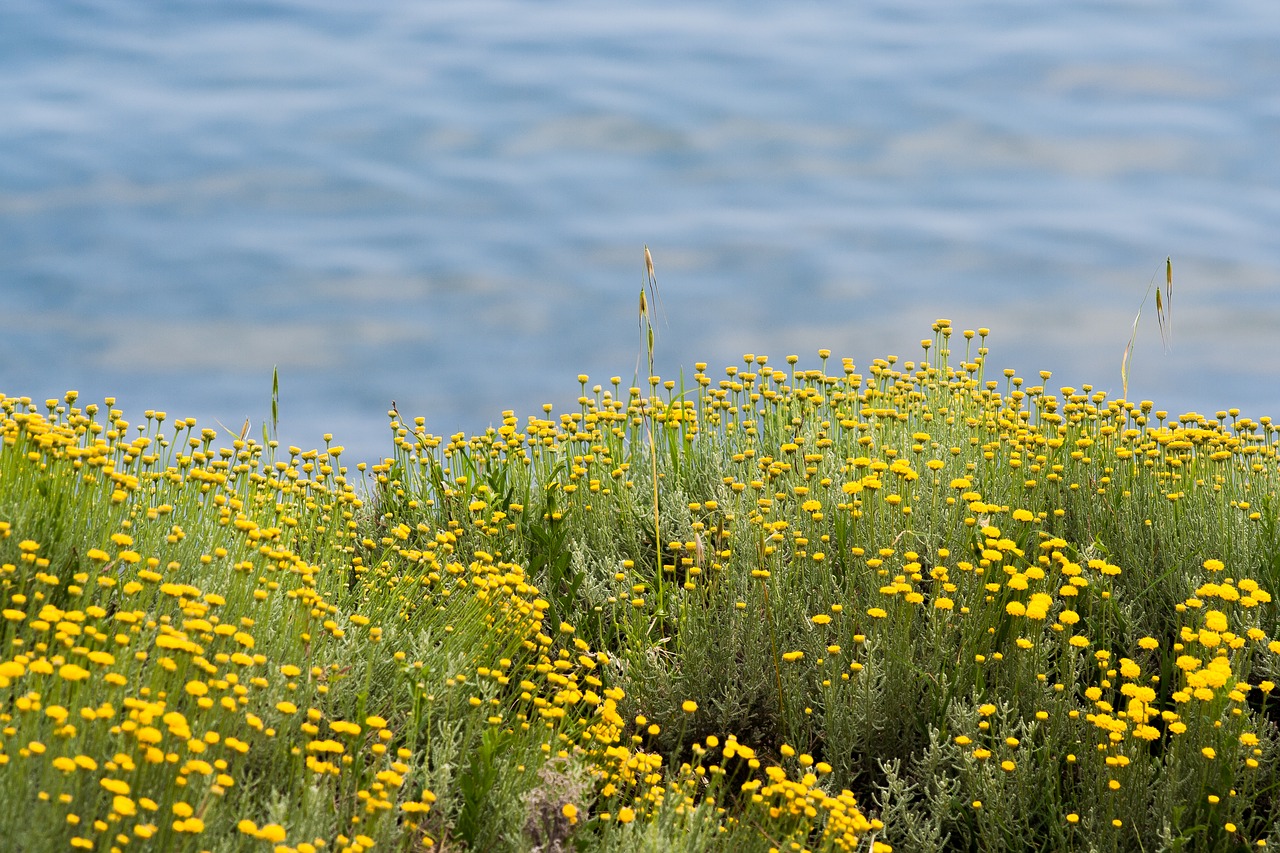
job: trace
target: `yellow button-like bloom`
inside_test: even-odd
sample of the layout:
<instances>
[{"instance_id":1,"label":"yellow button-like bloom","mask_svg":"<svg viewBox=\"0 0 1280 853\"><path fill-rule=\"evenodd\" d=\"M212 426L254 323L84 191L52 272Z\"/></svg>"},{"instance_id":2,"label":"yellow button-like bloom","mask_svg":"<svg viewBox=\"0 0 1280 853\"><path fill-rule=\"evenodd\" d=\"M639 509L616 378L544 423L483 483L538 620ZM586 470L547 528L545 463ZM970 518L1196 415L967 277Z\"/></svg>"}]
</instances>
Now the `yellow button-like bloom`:
<instances>
[{"instance_id":1,"label":"yellow button-like bloom","mask_svg":"<svg viewBox=\"0 0 1280 853\"><path fill-rule=\"evenodd\" d=\"M59 677L65 680L76 682L88 679L90 672L75 664L68 663L61 666L58 670Z\"/></svg>"}]
</instances>

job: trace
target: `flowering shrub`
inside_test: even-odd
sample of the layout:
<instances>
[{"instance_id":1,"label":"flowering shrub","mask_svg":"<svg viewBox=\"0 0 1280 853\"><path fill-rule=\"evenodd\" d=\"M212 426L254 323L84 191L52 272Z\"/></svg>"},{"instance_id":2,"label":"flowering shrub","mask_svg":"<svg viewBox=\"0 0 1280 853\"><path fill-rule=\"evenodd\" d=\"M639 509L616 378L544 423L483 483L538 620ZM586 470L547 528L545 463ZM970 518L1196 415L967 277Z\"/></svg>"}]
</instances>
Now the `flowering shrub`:
<instances>
[{"instance_id":1,"label":"flowering shrub","mask_svg":"<svg viewBox=\"0 0 1280 853\"><path fill-rule=\"evenodd\" d=\"M1231 411L1178 417L1083 386L1051 392L1008 371L989 380L984 330L965 333L964 360L952 365L950 322L938 320L919 360L876 359L864 373L823 349L813 370L751 354L714 380L699 363L688 388L653 375L644 387L582 384L577 409L444 438L392 411L393 455L348 471L339 445L312 452L237 435L223 448L215 432L153 410L132 426L109 398L103 406L0 396L0 834L27 850L417 850L463 844L475 849L1018 850L1240 849L1275 843L1276 681L1280 652L1272 592L1280 575L1276 427Z\"/></svg>"}]
</instances>

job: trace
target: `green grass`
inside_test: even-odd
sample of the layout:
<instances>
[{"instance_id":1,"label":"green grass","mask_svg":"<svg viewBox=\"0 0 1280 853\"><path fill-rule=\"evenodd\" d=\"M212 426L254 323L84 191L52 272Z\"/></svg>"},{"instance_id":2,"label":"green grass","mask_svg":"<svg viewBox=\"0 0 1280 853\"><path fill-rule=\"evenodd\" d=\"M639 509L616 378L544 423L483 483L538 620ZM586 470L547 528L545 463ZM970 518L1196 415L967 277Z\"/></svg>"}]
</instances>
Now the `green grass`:
<instances>
[{"instance_id":1,"label":"green grass","mask_svg":"<svg viewBox=\"0 0 1280 853\"><path fill-rule=\"evenodd\" d=\"M338 446L307 452L241 437L219 448L215 432L151 411L135 426L113 408L2 398L0 472L0 834L27 850L860 850L1241 850L1280 842L1276 785L1278 632L1272 592L1280 583L1277 426L1230 411L1171 418L1154 406L987 369L986 330L957 335L940 319L915 360L876 359L863 371L823 350L812 369L751 354L716 378L700 363L689 381L581 382L575 410L503 421L479 435L436 436L392 410L389 458L348 471Z\"/></svg>"}]
</instances>

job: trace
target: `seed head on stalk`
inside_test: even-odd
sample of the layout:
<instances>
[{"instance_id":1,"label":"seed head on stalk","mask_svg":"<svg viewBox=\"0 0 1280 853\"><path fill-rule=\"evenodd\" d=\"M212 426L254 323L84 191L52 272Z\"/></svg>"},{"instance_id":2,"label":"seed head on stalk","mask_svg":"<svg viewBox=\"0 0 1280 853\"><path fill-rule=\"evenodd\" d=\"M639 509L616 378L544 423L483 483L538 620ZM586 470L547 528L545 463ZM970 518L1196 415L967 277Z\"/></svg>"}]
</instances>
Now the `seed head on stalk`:
<instances>
[{"instance_id":1,"label":"seed head on stalk","mask_svg":"<svg viewBox=\"0 0 1280 853\"><path fill-rule=\"evenodd\" d=\"M1166 354L1171 346L1172 333L1171 318L1172 276L1171 257L1166 257L1166 284L1163 298L1159 288L1154 286L1154 274L1133 323L1131 335L1122 357L1121 369L1122 387L1122 396L1128 398L1129 363L1136 339L1138 323L1147 298L1154 288L1158 324L1161 338Z\"/></svg>"},{"instance_id":2,"label":"seed head on stalk","mask_svg":"<svg viewBox=\"0 0 1280 853\"><path fill-rule=\"evenodd\" d=\"M645 334L645 342L647 357L648 375L654 375L654 362L655 336L653 318L650 308L650 304L660 307L656 278L651 252L646 244L644 250L645 267L646 273L639 298L639 323Z\"/></svg>"},{"instance_id":3,"label":"seed head on stalk","mask_svg":"<svg viewBox=\"0 0 1280 853\"><path fill-rule=\"evenodd\" d=\"M639 298L639 322L643 330L647 357L648 376L654 377L654 362L655 336L650 304L659 305L656 277L651 253L646 243L644 247L645 275ZM655 548L655 573L659 612L665 614L665 586L663 576L657 461L657 446L654 434L654 423L649 419L647 432L650 452Z\"/></svg>"}]
</instances>

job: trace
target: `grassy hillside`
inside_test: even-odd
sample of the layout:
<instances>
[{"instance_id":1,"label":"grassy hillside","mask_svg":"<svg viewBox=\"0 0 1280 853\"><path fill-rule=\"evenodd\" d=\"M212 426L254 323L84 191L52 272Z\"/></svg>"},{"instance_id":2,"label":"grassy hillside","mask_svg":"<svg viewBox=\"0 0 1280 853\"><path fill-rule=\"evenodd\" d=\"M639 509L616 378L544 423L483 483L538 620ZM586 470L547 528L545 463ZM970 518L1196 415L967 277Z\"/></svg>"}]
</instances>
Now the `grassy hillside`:
<instances>
[{"instance_id":1,"label":"grassy hillside","mask_svg":"<svg viewBox=\"0 0 1280 853\"><path fill-rule=\"evenodd\" d=\"M582 384L575 410L504 420L481 435L436 436L391 410L392 454L378 465L346 467L340 446L310 451L244 436L222 443L215 431L150 410L135 424L113 407L0 396L0 835L22 850L356 851L361 850L1236 850L1280 844L1276 782L1280 633L1271 593L1280 581L1280 430L1232 410L1172 417L1148 401L1113 400L1091 387L1050 389L1048 371L1030 380L988 368L985 330L960 334L939 319L915 360L878 359L862 369L823 350L811 368L751 354L714 376L701 363L685 385L655 377Z\"/></svg>"}]
</instances>

